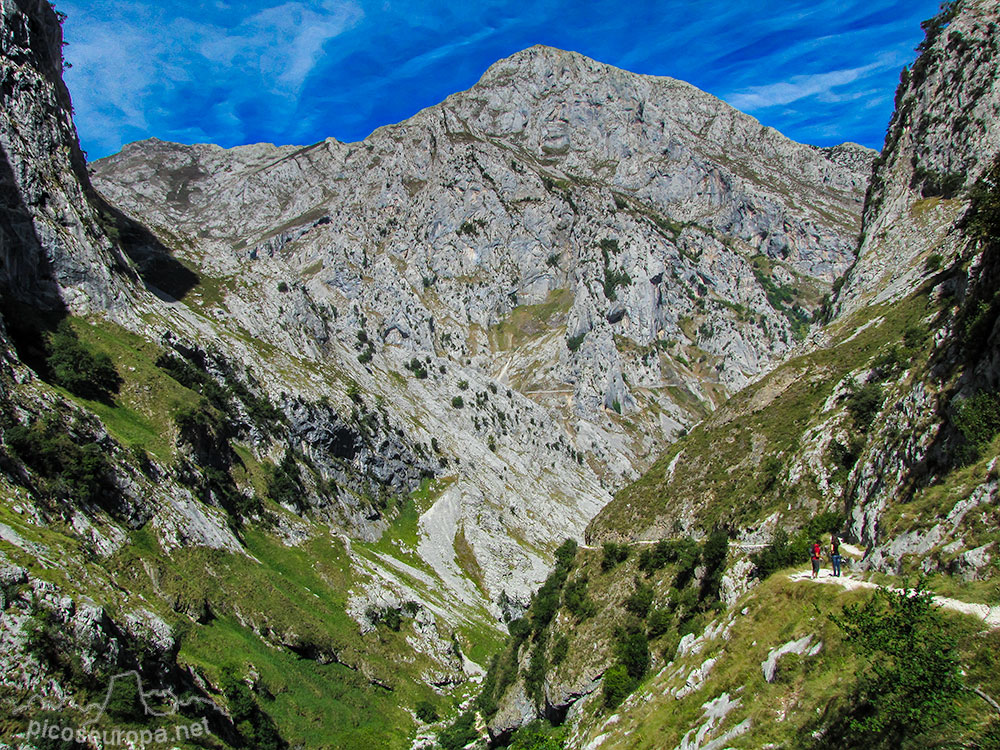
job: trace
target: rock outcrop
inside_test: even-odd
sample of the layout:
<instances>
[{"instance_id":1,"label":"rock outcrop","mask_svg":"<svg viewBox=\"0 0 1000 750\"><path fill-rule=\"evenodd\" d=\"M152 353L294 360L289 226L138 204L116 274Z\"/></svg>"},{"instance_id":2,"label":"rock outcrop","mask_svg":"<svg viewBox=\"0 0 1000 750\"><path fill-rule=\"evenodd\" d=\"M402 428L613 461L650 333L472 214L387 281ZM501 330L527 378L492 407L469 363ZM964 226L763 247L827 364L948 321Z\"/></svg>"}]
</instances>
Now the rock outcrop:
<instances>
[{"instance_id":1,"label":"rock outcrop","mask_svg":"<svg viewBox=\"0 0 1000 750\"><path fill-rule=\"evenodd\" d=\"M875 166L865 208L863 238L857 260L837 301L838 314L846 315L870 304L901 298L918 286L927 275L951 264L961 250L962 238L953 230L966 205L962 199L990 167L1000 142L1000 16L995 3L983 0L947 4L947 9L926 24L926 37L919 48L920 58L903 72L896 94L896 109L888 127L885 147ZM927 267L930 256L941 256Z\"/></svg>"},{"instance_id":2,"label":"rock outcrop","mask_svg":"<svg viewBox=\"0 0 1000 750\"><path fill-rule=\"evenodd\" d=\"M117 232L114 214L94 192L90 184L85 159L77 142L69 93L62 80L62 31L59 17L47 0L4 0L0 6L0 226L0 294L6 302L17 301L35 307L84 313L126 306L137 275L111 236Z\"/></svg>"},{"instance_id":3,"label":"rock outcrop","mask_svg":"<svg viewBox=\"0 0 1000 750\"><path fill-rule=\"evenodd\" d=\"M449 548L460 528L475 556L494 607L504 593L524 602L548 562L536 554L566 536L579 536L587 520L623 482L635 477L664 445L735 391L765 373L800 343L832 282L853 263L862 197L873 152L852 144L824 150L797 144L686 83L625 72L572 53L536 46L493 65L473 88L352 145L330 140L304 148L261 144L230 149L143 141L93 165L99 191L154 231L160 240L202 276L202 285L181 301L216 322L225 348L226 332L237 330L323 370L341 370L369 396L381 400L389 421L446 461L459 480L424 525L428 538ZM315 403L329 386L316 383L299 395ZM251 368L263 366L252 352L229 351ZM276 374L259 372L259 381L274 384Z\"/></svg>"}]
</instances>

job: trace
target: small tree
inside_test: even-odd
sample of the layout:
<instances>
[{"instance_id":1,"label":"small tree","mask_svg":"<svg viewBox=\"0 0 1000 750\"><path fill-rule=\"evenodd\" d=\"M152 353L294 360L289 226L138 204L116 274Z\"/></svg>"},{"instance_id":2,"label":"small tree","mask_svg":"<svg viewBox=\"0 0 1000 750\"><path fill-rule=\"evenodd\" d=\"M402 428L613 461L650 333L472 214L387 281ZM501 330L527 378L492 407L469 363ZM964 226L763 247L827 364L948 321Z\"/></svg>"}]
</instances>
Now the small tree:
<instances>
[{"instance_id":1,"label":"small tree","mask_svg":"<svg viewBox=\"0 0 1000 750\"><path fill-rule=\"evenodd\" d=\"M852 392L847 401L847 408L852 418L855 428L861 432L867 432L871 427L885 398L881 385L874 383L868 383L862 387Z\"/></svg>"},{"instance_id":2,"label":"small tree","mask_svg":"<svg viewBox=\"0 0 1000 750\"><path fill-rule=\"evenodd\" d=\"M629 548L627 544L620 544L612 542L605 542L603 545L603 554L601 566L603 572L609 571L618 564L626 560L629 553Z\"/></svg>"},{"instance_id":3,"label":"small tree","mask_svg":"<svg viewBox=\"0 0 1000 750\"><path fill-rule=\"evenodd\" d=\"M654 598L654 591L652 586L641 581L639 578L635 578L635 591L625 600L624 605L627 610L638 617L645 618L648 614Z\"/></svg>"},{"instance_id":4,"label":"small tree","mask_svg":"<svg viewBox=\"0 0 1000 750\"><path fill-rule=\"evenodd\" d=\"M425 723L432 723L438 721L440 718L433 704L425 700L417 701L415 708L415 714L419 720Z\"/></svg>"},{"instance_id":5,"label":"small tree","mask_svg":"<svg viewBox=\"0 0 1000 750\"><path fill-rule=\"evenodd\" d=\"M831 619L844 633L846 640L867 663L858 683L858 702L848 729L860 747L923 747L917 738L950 722L956 715L957 699L963 689L955 639L949 632L931 595L919 585L914 589L899 592L880 588L866 602L846 606L840 615L830 615Z\"/></svg>"},{"instance_id":6,"label":"small tree","mask_svg":"<svg viewBox=\"0 0 1000 750\"><path fill-rule=\"evenodd\" d=\"M633 682L625 666L617 662L606 670L602 681L604 702L607 708L616 708L632 690Z\"/></svg>"},{"instance_id":7,"label":"small tree","mask_svg":"<svg viewBox=\"0 0 1000 750\"><path fill-rule=\"evenodd\" d=\"M96 400L110 401L111 394L117 393L121 385L122 381L110 358L104 353L93 354L78 338L68 320L63 320L59 324L50 341L50 354L46 362L54 382L80 397Z\"/></svg>"}]
</instances>

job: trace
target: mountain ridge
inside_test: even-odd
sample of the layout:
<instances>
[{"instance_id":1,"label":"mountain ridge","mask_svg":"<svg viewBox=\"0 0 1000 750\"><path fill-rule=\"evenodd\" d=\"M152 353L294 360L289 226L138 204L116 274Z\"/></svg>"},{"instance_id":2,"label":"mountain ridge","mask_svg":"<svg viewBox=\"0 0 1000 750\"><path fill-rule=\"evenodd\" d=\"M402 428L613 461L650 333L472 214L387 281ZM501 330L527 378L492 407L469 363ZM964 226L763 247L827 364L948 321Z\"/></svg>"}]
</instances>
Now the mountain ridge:
<instances>
[{"instance_id":1,"label":"mountain ridge","mask_svg":"<svg viewBox=\"0 0 1000 750\"><path fill-rule=\"evenodd\" d=\"M595 458L574 470L591 489L568 503L550 540L582 526L574 502L592 510L605 501L605 491L640 469L659 441L689 426L733 390L763 373L797 344L829 283L851 263L863 177L808 146L793 145L708 95L693 94L691 88L619 71L603 82L605 68L573 54L527 52L492 67L484 82L356 145L329 141L298 149L251 146L232 151L149 142L95 163L95 183L116 203L153 228L179 258L213 281L214 315L237 322L256 338L317 362L346 357L354 379L372 389L371 374L351 361L357 332L363 331L374 362L388 378L417 356L429 372L459 367L457 380L522 392L563 425L572 456L588 450ZM535 496L524 474L499 499L485 500L503 482L492 475L470 492L486 501L460 513L470 544L488 579L494 570L524 568L501 560L495 535L469 519L506 505L531 513L523 495ZM761 184L762 161L752 168L734 152L717 161L696 149L736 127L747 145L764 138L764 152L791 148L792 162L809 164L806 175ZM570 60L569 72L551 71L556 89L529 76L516 86L504 71L554 63ZM502 446L506 425L490 437L475 414L472 423L485 464L492 464L490 445ZM454 391L418 406L445 416ZM674 110L698 122L710 140L671 119ZM404 415L413 407L396 392L378 391ZM633 102L640 100L652 125L636 119ZM796 187L811 179L808 196ZM784 205L797 192L798 208ZM679 95L657 93L664 84Z\"/></svg>"},{"instance_id":2,"label":"mountain ridge","mask_svg":"<svg viewBox=\"0 0 1000 750\"><path fill-rule=\"evenodd\" d=\"M980 0L966 0L930 25L922 70L900 89L916 121L933 110L948 115L914 140L891 141L875 166L892 198L877 217L878 187L871 189L865 224L861 203L874 153L848 144L824 149L796 144L689 85L612 69L573 53L532 47L493 65L473 88L353 144L214 146L145 141L92 165L96 195L71 207L95 213L97 240L76 258L100 280L121 264L128 292L113 301L86 274L58 277L72 316L23 320L4 353L0 458L0 656L5 732L27 731L26 705L69 695L69 712L84 705L107 673L126 671L220 707L212 731L224 746L428 747L460 705L479 710L493 745L537 719L563 721L569 747L785 743L822 736L857 666L829 618L861 593L819 592L779 575L757 582L749 550L788 534L827 533L838 511L847 512L839 530L869 546L855 568L872 577L924 571L969 602L990 596L995 538L996 442L970 443L961 415L997 390L996 246L990 204L994 126L987 120L968 140L937 82L950 80L968 57L983 71L995 67L995 9ZM926 136L954 136L931 160L981 144L975 182L945 199L911 183ZM120 381L96 399L80 394L57 366L68 354L83 366L106 354ZM6 99L0 139L31 155L8 136L22 118L46 121L54 112ZM50 7L3 0L4 28L33 28ZM29 222L44 240L58 233L58 216L35 210ZM0 35L3 64L20 54L17 38ZM3 246L13 259L37 251L16 239ZM51 151L71 153L74 134L64 128ZM976 95L972 113L996 104L988 87ZM876 298L864 310L849 310L859 290ZM54 174L85 184L64 160ZM921 239L898 258L891 243ZM972 664L972 684L994 685ZM975 634L961 645L988 654ZM880 221L900 238L878 239ZM574 545L583 536L609 550Z\"/></svg>"},{"instance_id":3,"label":"mountain ridge","mask_svg":"<svg viewBox=\"0 0 1000 750\"><path fill-rule=\"evenodd\" d=\"M941 15L927 21L919 61L902 76L895 114L867 198L860 256L835 300L830 321L800 351L739 392L671 446L640 480L621 489L587 526L587 546L551 575L488 678L478 705L495 743L544 718L560 725L568 747L770 746L774 747L919 746L932 741L919 727L906 726L898 736L855 734L845 725L878 702L857 691L845 675L869 674L841 623L861 598L802 591L794 565L808 563L810 544L833 533L866 547L863 555L845 557L852 578L883 585L946 591L986 612L996 600L997 390L1000 380L995 347L1000 331L997 303L1000 161L995 118L971 118L968 113L997 111L998 15L996 4L970 1L944 4ZM995 672L980 668L995 645L995 633L944 617L938 627L960 643L963 667L987 694L997 691ZM987 748L992 726L974 701L962 707L968 722L934 729ZM968 157L972 166L942 194L941 172L919 168L928 153L941 164ZM796 653L776 690L773 667L787 653ZM562 586L554 604L545 590Z\"/></svg>"}]
</instances>

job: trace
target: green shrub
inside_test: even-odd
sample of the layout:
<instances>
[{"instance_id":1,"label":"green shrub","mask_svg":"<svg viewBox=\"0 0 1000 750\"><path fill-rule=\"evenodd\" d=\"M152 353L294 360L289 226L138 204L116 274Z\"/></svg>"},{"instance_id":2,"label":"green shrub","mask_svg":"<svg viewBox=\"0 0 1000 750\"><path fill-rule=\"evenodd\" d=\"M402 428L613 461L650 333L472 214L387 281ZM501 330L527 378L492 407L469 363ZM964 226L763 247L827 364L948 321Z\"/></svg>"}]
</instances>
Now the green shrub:
<instances>
[{"instance_id":1,"label":"green shrub","mask_svg":"<svg viewBox=\"0 0 1000 750\"><path fill-rule=\"evenodd\" d=\"M990 169L986 171L973 187L970 192L971 203L969 212L966 219L970 234L980 240L988 242L996 242L1000 235L1000 157L996 157Z\"/></svg>"},{"instance_id":2,"label":"green shrub","mask_svg":"<svg viewBox=\"0 0 1000 750\"><path fill-rule=\"evenodd\" d=\"M528 695L536 704L540 704L542 699L542 690L546 673L548 668L548 661L545 654L547 646L545 637L541 637L536 643L532 651L528 667L524 675L525 690Z\"/></svg>"},{"instance_id":3,"label":"green shrub","mask_svg":"<svg viewBox=\"0 0 1000 750\"><path fill-rule=\"evenodd\" d=\"M284 281L280 281L277 285L277 289L279 293L286 293L289 289L288 284Z\"/></svg>"},{"instance_id":4,"label":"green shrub","mask_svg":"<svg viewBox=\"0 0 1000 750\"><path fill-rule=\"evenodd\" d=\"M391 630L398 632L401 628L402 620L399 608L387 607L384 612L382 622Z\"/></svg>"},{"instance_id":5,"label":"green shrub","mask_svg":"<svg viewBox=\"0 0 1000 750\"><path fill-rule=\"evenodd\" d=\"M460 396L457 395L452 398L451 403L452 407L458 409L463 408L464 404L464 399Z\"/></svg>"},{"instance_id":6,"label":"green shrub","mask_svg":"<svg viewBox=\"0 0 1000 750\"><path fill-rule=\"evenodd\" d=\"M874 371L880 379L885 380L894 377L904 370L908 362L908 359L897 345L889 345L872 363Z\"/></svg>"},{"instance_id":7,"label":"green shrub","mask_svg":"<svg viewBox=\"0 0 1000 750\"><path fill-rule=\"evenodd\" d=\"M828 451L828 456L838 470L849 471L853 468L859 458L861 447L860 441L850 441L847 446L838 441L833 441L829 444Z\"/></svg>"},{"instance_id":8,"label":"green shrub","mask_svg":"<svg viewBox=\"0 0 1000 750\"><path fill-rule=\"evenodd\" d=\"M475 727L475 712L467 711L459 716L455 721L438 736L438 742L443 750L460 750L478 737Z\"/></svg>"},{"instance_id":9,"label":"green shrub","mask_svg":"<svg viewBox=\"0 0 1000 750\"><path fill-rule=\"evenodd\" d=\"M695 570L701 562L702 556L700 547L694 540L687 538L676 541L672 561L676 563L676 571L674 586L679 589L685 588L694 575Z\"/></svg>"},{"instance_id":10,"label":"green shrub","mask_svg":"<svg viewBox=\"0 0 1000 750\"><path fill-rule=\"evenodd\" d=\"M929 746L914 740L933 730L948 726L955 717L959 698L964 690L956 640L930 594L919 587L913 590L901 591L879 589L863 603L846 605L840 615L832 615L831 619L843 632L846 641L868 664L859 677L849 735L853 741L845 746L898 748L904 745L916 747Z\"/></svg>"},{"instance_id":11,"label":"green shrub","mask_svg":"<svg viewBox=\"0 0 1000 750\"><path fill-rule=\"evenodd\" d=\"M214 502L226 510L238 528L246 520L261 513L262 508L259 500L256 496L243 494L236 486L228 471L216 467L208 466L203 468L199 490L200 499L207 504Z\"/></svg>"},{"instance_id":12,"label":"green shrub","mask_svg":"<svg viewBox=\"0 0 1000 750\"><path fill-rule=\"evenodd\" d=\"M221 683L221 690L227 701L232 722L244 740L244 744L260 750L280 750L287 747L287 743L281 738L273 721L266 713L262 711L249 687L233 671L227 671L223 676Z\"/></svg>"},{"instance_id":13,"label":"green shrub","mask_svg":"<svg viewBox=\"0 0 1000 750\"><path fill-rule=\"evenodd\" d=\"M628 545L611 542L605 542L603 545L603 555L601 565L602 571L606 572L610 570L620 563L626 560L630 551Z\"/></svg>"},{"instance_id":14,"label":"green shrub","mask_svg":"<svg viewBox=\"0 0 1000 750\"><path fill-rule=\"evenodd\" d=\"M586 333L581 333L576 335L568 337L566 340L567 347L569 351L574 352L578 350L586 336Z\"/></svg>"},{"instance_id":15,"label":"green shrub","mask_svg":"<svg viewBox=\"0 0 1000 750\"><path fill-rule=\"evenodd\" d=\"M640 618L645 618L648 614L653 600L654 592L652 586L641 581L637 578L635 581L635 591L625 600L624 605L627 611Z\"/></svg>"},{"instance_id":16,"label":"green shrub","mask_svg":"<svg viewBox=\"0 0 1000 750\"><path fill-rule=\"evenodd\" d=\"M456 233L462 235L477 236L480 230L484 228L487 224L486 220L482 218L478 218L470 221L464 221Z\"/></svg>"},{"instance_id":17,"label":"green shrub","mask_svg":"<svg viewBox=\"0 0 1000 750\"><path fill-rule=\"evenodd\" d=\"M86 504L94 503L113 511L118 492L113 480L112 468L103 451L97 444L90 443L71 433L59 418L51 417L29 427L17 424L5 430L5 441L17 458L45 478L45 492L57 498L74 500Z\"/></svg>"},{"instance_id":18,"label":"green shrub","mask_svg":"<svg viewBox=\"0 0 1000 750\"><path fill-rule=\"evenodd\" d=\"M816 515L791 538L785 529L779 528L775 533L770 544L764 549L749 558L755 567L755 576L762 580L778 570L808 561L811 556L811 549L814 542L826 535L836 532L842 528L845 522L844 516L834 512L825 512Z\"/></svg>"},{"instance_id":19,"label":"green shrub","mask_svg":"<svg viewBox=\"0 0 1000 750\"><path fill-rule=\"evenodd\" d=\"M632 280L629 274L623 270L614 270L607 266L604 269L603 290L606 298L611 301L615 301L617 298L616 288L620 287L626 287L632 284Z\"/></svg>"},{"instance_id":20,"label":"green shrub","mask_svg":"<svg viewBox=\"0 0 1000 750\"><path fill-rule=\"evenodd\" d=\"M415 709L415 715L421 722L429 724L439 720L439 716L434 705L425 699L417 702Z\"/></svg>"},{"instance_id":21,"label":"green shrub","mask_svg":"<svg viewBox=\"0 0 1000 750\"><path fill-rule=\"evenodd\" d=\"M653 639L667 632L670 628L673 622L673 616L669 609L665 608L655 608L650 611L647 622L647 631L649 639Z\"/></svg>"},{"instance_id":22,"label":"green shrub","mask_svg":"<svg viewBox=\"0 0 1000 750\"><path fill-rule=\"evenodd\" d=\"M692 587L682 589L672 588L670 592L670 600L668 606L670 610L677 614L680 620L684 621L688 620L696 608L698 603L698 592Z\"/></svg>"},{"instance_id":23,"label":"green shrub","mask_svg":"<svg viewBox=\"0 0 1000 750\"><path fill-rule=\"evenodd\" d=\"M722 577L724 573L728 550L729 539L728 534L724 529L716 529L709 536L704 545L701 555L705 570L701 583L700 593L699 597L703 603L718 603Z\"/></svg>"},{"instance_id":24,"label":"green shrub","mask_svg":"<svg viewBox=\"0 0 1000 750\"><path fill-rule=\"evenodd\" d=\"M557 666L563 662L568 654L569 646L569 639L565 634L561 634L555 641L553 645L550 658L552 665Z\"/></svg>"},{"instance_id":25,"label":"green shrub","mask_svg":"<svg viewBox=\"0 0 1000 750\"><path fill-rule=\"evenodd\" d=\"M671 557L673 550L672 545L670 540L661 540L654 545L643 549L640 553L638 564L640 569L648 574L650 574L664 567L672 561Z\"/></svg>"},{"instance_id":26,"label":"green shrub","mask_svg":"<svg viewBox=\"0 0 1000 750\"><path fill-rule=\"evenodd\" d=\"M911 352L921 348L929 336L929 331L926 326L918 324L912 324L907 326L903 333L903 343L905 348Z\"/></svg>"},{"instance_id":27,"label":"green shrub","mask_svg":"<svg viewBox=\"0 0 1000 750\"><path fill-rule=\"evenodd\" d=\"M939 253L933 253L925 260L925 272L934 273L940 270L943 266L944 256Z\"/></svg>"},{"instance_id":28,"label":"green shrub","mask_svg":"<svg viewBox=\"0 0 1000 750\"><path fill-rule=\"evenodd\" d=\"M514 641L524 641L531 633L532 629L530 620L524 616L508 622L508 631Z\"/></svg>"},{"instance_id":29,"label":"green shrub","mask_svg":"<svg viewBox=\"0 0 1000 750\"><path fill-rule=\"evenodd\" d=\"M170 352L164 352L157 359L155 364L181 385L204 396L213 406L221 411L227 411L230 405L229 397L224 388L220 385L202 369L183 358Z\"/></svg>"},{"instance_id":30,"label":"green shrub","mask_svg":"<svg viewBox=\"0 0 1000 750\"><path fill-rule=\"evenodd\" d=\"M975 462L1000 430L1000 399L997 394L984 391L962 401L955 407L952 422L962 437L954 453L957 465L967 465Z\"/></svg>"},{"instance_id":31,"label":"green shrub","mask_svg":"<svg viewBox=\"0 0 1000 750\"><path fill-rule=\"evenodd\" d=\"M413 375L419 379L427 379L428 375L428 372L423 362L414 356L409 362L404 365Z\"/></svg>"},{"instance_id":32,"label":"green shrub","mask_svg":"<svg viewBox=\"0 0 1000 750\"><path fill-rule=\"evenodd\" d=\"M616 661L605 673L603 681L604 704L609 708L617 707L621 702L638 684L649 668L650 656L646 634L641 628L634 625L626 628L620 627L615 630L615 643Z\"/></svg>"},{"instance_id":33,"label":"green shrub","mask_svg":"<svg viewBox=\"0 0 1000 750\"><path fill-rule=\"evenodd\" d=\"M129 447L130 458L134 466L140 470L147 477L151 476L153 469L153 465L147 452L141 445L135 444Z\"/></svg>"},{"instance_id":34,"label":"green shrub","mask_svg":"<svg viewBox=\"0 0 1000 750\"><path fill-rule=\"evenodd\" d=\"M140 690L136 677L130 672L115 678L106 708L110 715L117 719L128 721L137 721L145 717L145 710L142 703Z\"/></svg>"},{"instance_id":35,"label":"green shrub","mask_svg":"<svg viewBox=\"0 0 1000 750\"><path fill-rule=\"evenodd\" d=\"M624 665L617 662L606 670L603 677L602 688L605 706L610 709L616 708L631 692L634 686L633 681Z\"/></svg>"},{"instance_id":36,"label":"green shrub","mask_svg":"<svg viewBox=\"0 0 1000 750\"><path fill-rule=\"evenodd\" d=\"M772 454L767 456L762 463L761 468L761 477L760 481L761 491L764 493L770 492L775 486L783 468L784 464L780 457Z\"/></svg>"},{"instance_id":37,"label":"green shrub","mask_svg":"<svg viewBox=\"0 0 1000 750\"><path fill-rule=\"evenodd\" d=\"M669 564L677 563L678 571L677 576L681 581L678 586L683 588L687 579L692 575L700 559L700 551L697 542L688 538L662 540L653 545L642 550L639 557L639 568L647 574L651 574Z\"/></svg>"},{"instance_id":38,"label":"green shrub","mask_svg":"<svg viewBox=\"0 0 1000 750\"><path fill-rule=\"evenodd\" d=\"M855 388L849 395L847 399L847 409L852 418L854 426L858 431L866 433L871 427L882 405L884 398L882 386L877 383L868 383L860 388Z\"/></svg>"},{"instance_id":39,"label":"green shrub","mask_svg":"<svg viewBox=\"0 0 1000 750\"><path fill-rule=\"evenodd\" d=\"M762 580L766 578L776 571L800 562L799 556L794 548L790 545L787 531L782 528L778 528L767 547L751 556L751 561L755 567L755 575Z\"/></svg>"},{"instance_id":40,"label":"green shrub","mask_svg":"<svg viewBox=\"0 0 1000 750\"><path fill-rule=\"evenodd\" d=\"M557 566L565 567L568 570L574 563L578 548L577 542L572 539L566 539L554 553Z\"/></svg>"},{"instance_id":41,"label":"green shrub","mask_svg":"<svg viewBox=\"0 0 1000 750\"><path fill-rule=\"evenodd\" d=\"M531 608L531 615L532 627L535 633L540 633L548 624L558 610L561 597L562 586L565 580L565 572L561 576L558 569L546 579L534 596Z\"/></svg>"},{"instance_id":42,"label":"green shrub","mask_svg":"<svg viewBox=\"0 0 1000 750\"><path fill-rule=\"evenodd\" d=\"M596 603L588 597L588 587L589 581L586 576L580 576L566 584L563 595L563 604L578 620L582 621L595 615L597 611Z\"/></svg>"},{"instance_id":43,"label":"green shrub","mask_svg":"<svg viewBox=\"0 0 1000 750\"><path fill-rule=\"evenodd\" d=\"M295 508L301 512L305 507L304 497L305 493L301 480L301 472L290 447L288 447L280 464L272 471L268 481L268 495L275 503Z\"/></svg>"},{"instance_id":44,"label":"green shrub","mask_svg":"<svg viewBox=\"0 0 1000 750\"><path fill-rule=\"evenodd\" d=\"M630 677L637 682L644 676L649 666L650 656L646 634L643 629L636 627L619 628L616 633L616 644L615 648L619 661L626 669Z\"/></svg>"},{"instance_id":45,"label":"green shrub","mask_svg":"<svg viewBox=\"0 0 1000 750\"><path fill-rule=\"evenodd\" d=\"M520 728L514 734L508 746L509 750L561 750L565 749L566 730L562 728L555 728L538 721Z\"/></svg>"},{"instance_id":46,"label":"green shrub","mask_svg":"<svg viewBox=\"0 0 1000 750\"><path fill-rule=\"evenodd\" d=\"M119 390L122 381L110 358L104 353L92 353L78 338L68 320L64 319L59 324L49 342L50 353L46 360L46 365L53 381L72 393L83 398L106 401Z\"/></svg>"}]
</instances>

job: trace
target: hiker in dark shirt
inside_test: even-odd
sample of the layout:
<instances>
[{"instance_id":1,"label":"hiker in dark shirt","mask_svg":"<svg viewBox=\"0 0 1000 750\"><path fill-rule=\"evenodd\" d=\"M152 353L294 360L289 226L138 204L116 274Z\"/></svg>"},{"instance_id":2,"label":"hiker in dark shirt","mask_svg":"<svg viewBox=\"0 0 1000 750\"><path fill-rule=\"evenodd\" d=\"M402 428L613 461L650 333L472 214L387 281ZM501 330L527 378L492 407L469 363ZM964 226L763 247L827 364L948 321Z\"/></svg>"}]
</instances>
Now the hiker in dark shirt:
<instances>
[{"instance_id":1,"label":"hiker in dark shirt","mask_svg":"<svg viewBox=\"0 0 1000 750\"><path fill-rule=\"evenodd\" d=\"M820 543L817 539L812 548L812 555L811 559L812 563L812 576L815 580L819 575L820 565L821 547Z\"/></svg>"},{"instance_id":2,"label":"hiker in dark shirt","mask_svg":"<svg viewBox=\"0 0 1000 750\"><path fill-rule=\"evenodd\" d=\"M841 574L841 566L842 558L840 552L840 540L834 533L831 540L831 555L833 571L833 575L838 578Z\"/></svg>"}]
</instances>

